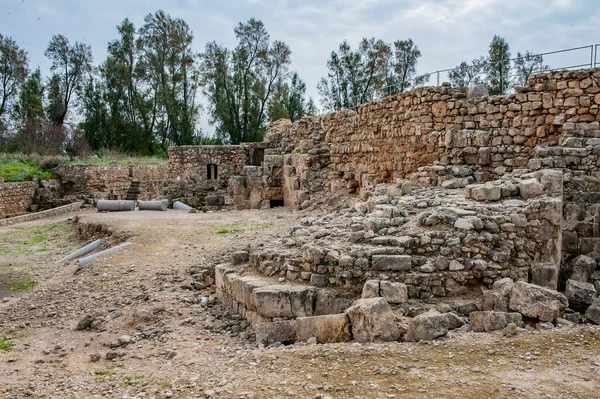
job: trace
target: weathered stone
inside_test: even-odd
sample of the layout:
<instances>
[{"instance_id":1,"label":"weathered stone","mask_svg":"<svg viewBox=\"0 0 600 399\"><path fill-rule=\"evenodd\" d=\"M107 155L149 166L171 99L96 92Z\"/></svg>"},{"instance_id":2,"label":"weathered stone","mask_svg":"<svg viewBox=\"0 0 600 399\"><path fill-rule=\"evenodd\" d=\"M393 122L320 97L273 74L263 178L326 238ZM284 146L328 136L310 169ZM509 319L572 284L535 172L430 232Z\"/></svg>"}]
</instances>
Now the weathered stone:
<instances>
[{"instance_id":1,"label":"weathered stone","mask_svg":"<svg viewBox=\"0 0 600 399\"><path fill-rule=\"evenodd\" d=\"M473 85L468 88L467 97L471 99L471 98L475 98L488 97L489 95L488 89L486 85L480 84L476 85Z\"/></svg>"},{"instance_id":2,"label":"weathered stone","mask_svg":"<svg viewBox=\"0 0 600 399\"><path fill-rule=\"evenodd\" d=\"M568 304L567 298L559 292L550 289L519 281L513 287L511 291L509 306L510 310L516 311L528 317L537 318L545 322L553 321L557 317L561 317Z\"/></svg>"},{"instance_id":3,"label":"weathered stone","mask_svg":"<svg viewBox=\"0 0 600 399\"><path fill-rule=\"evenodd\" d=\"M394 341L400 339L400 332L395 322L395 318L391 308L387 301L383 298L358 299L346 312L351 320L353 339L359 342L375 342Z\"/></svg>"},{"instance_id":4,"label":"weathered stone","mask_svg":"<svg viewBox=\"0 0 600 399\"><path fill-rule=\"evenodd\" d=\"M91 323L94 321L94 317L91 315L85 315L84 317L80 319L76 327L77 330L84 330L90 327Z\"/></svg>"},{"instance_id":5,"label":"weathered stone","mask_svg":"<svg viewBox=\"0 0 600 399\"><path fill-rule=\"evenodd\" d=\"M478 304L471 300L458 300L454 305L456 312L463 316L464 316L468 317L472 312L480 310Z\"/></svg>"},{"instance_id":6,"label":"weathered stone","mask_svg":"<svg viewBox=\"0 0 600 399\"><path fill-rule=\"evenodd\" d=\"M406 337L406 341L412 341L417 342L422 340L429 341L446 335L448 331L448 318L446 314L442 314L434 310L432 310L425 313L423 313L413 318L409 321L409 325Z\"/></svg>"},{"instance_id":7,"label":"weathered stone","mask_svg":"<svg viewBox=\"0 0 600 399\"><path fill-rule=\"evenodd\" d=\"M472 312L469 317L472 329L476 332L489 332L503 329L510 323L520 324L522 319L520 313L512 313L489 311Z\"/></svg>"},{"instance_id":8,"label":"weathered stone","mask_svg":"<svg viewBox=\"0 0 600 399\"><path fill-rule=\"evenodd\" d=\"M249 253L246 251L237 251L231 254L231 262L233 265L237 265L242 264L248 262L249 258Z\"/></svg>"},{"instance_id":9,"label":"weathered stone","mask_svg":"<svg viewBox=\"0 0 600 399\"><path fill-rule=\"evenodd\" d=\"M587 320L592 322L596 324L600 324L600 297L593 302L591 306L588 307L585 313L585 317Z\"/></svg>"},{"instance_id":10,"label":"weathered stone","mask_svg":"<svg viewBox=\"0 0 600 399\"><path fill-rule=\"evenodd\" d=\"M492 290L484 290L483 295L483 310L487 311L508 312L509 296L514 284L511 278L505 278L494 282Z\"/></svg>"},{"instance_id":11,"label":"weathered stone","mask_svg":"<svg viewBox=\"0 0 600 399\"><path fill-rule=\"evenodd\" d=\"M326 274L321 274L313 273L310 278L310 284L311 286L322 287L320 288L327 287L329 284L329 278Z\"/></svg>"},{"instance_id":12,"label":"weathered stone","mask_svg":"<svg viewBox=\"0 0 600 399\"><path fill-rule=\"evenodd\" d=\"M412 260L410 256L406 255L373 255L372 260L372 266L373 270L388 271L407 271L411 269L412 264Z\"/></svg>"},{"instance_id":13,"label":"weathered stone","mask_svg":"<svg viewBox=\"0 0 600 399\"><path fill-rule=\"evenodd\" d=\"M573 280L567 280L565 292L565 296L567 297L570 307L575 310L585 311L594 301L597 296L596 288L590 283Z\"/></svg>"},{"instance_id":14,"label":"weathered stone","mask_svg":"<svg viewBox=\"0 0 600 399\"><path fill-rule=\"evenodd\" d=\"M260 324L254 327L256 336L256 341L266 346L275 343L279 343L290 344L296 342L297 338L295 325L295 321L284 321Z\"/></svg>"},{"instance_id":15,"label":"weathered stone","mask_svg":"<svg viewBox=\"0 0 600 399\"><path fill-rule=\"evenodd\" d=\"M313 287L299 286L273 285L258 288L253 291L253 297L257 312L261 315L268 318L277 317L291 318L313 316L313 305L315 297L315 290Z\"/></svg>"},{"instance_id":16,"label":"weathered stone","mask_svg":"<svg viewBox=\"0 0 600 399\"><path fill-rule=\"evenodd\" d=\"M364 285L363 288L361 298L365 299L369 298L373 298L380 297L380 280L375 280L371 279L373 280L367 280Z\"/></svg>"},{"instance_id":17,"label":"weathered stone","mask_svg":"<svg viewBox=\"0 0 600 399\"><path fill-rule=\"evenodd\" d=\"M343 313L345 312L347 308L351 306L354 301L351 299L340 297L338 293L327 290L320 289L322 290L317 290L315 302L314 315L315 316Z\"/></svg>"},{"instance_id":18,"label":"weathered stone","mask_svg":"<svg viewBox=\"0 0 600 399\"><path fill-rule=\"evenodd\" d=\"M345 314L336 314L334 315L329 315L300 318L296 319L296 332L298 340L304 342L314 336L319 344L339 342L347 342L351 340L350 326L349 317Z\"/></svg>"},{"instance_id":19,"label":"weathered stone","mask_svg":"<svg viewBox=\"0 0 600 399\"><path fill-rule=\"evenodd\" d=\"M477 201L496 201L500 199L502 195L501 187L488 184L483 185L476 185L470 186L471 198Z\"/></svg>"},{"instance_id":20,"label":"weathered stone","mask_svg":"<svg viewBox=\"0 0 600 399\"><path fill-rule=\"evenodd\" d=\"M388 301L388 303L397 304L404 303L408 301L408 290L406 284L398 282L383 281L380 282L380 295Z\"/></svg>"},{"instance_id":21,"label":"weathered stone","mask_svg":"<svg viewBox=\"0 0 600 399\"><path fill-rule=\"evenodd\" d=\"M540 196L542 194L544 186L536 179L528 179L524 180L520 180L518 184L520 196L525 199L528 199Z\"/></svg>"},{"instance_id":22,"label":"weathered stone","mask_svg":"<svg viewBox=\"0 0 600 399\"><path fill-rule=\"evenodd\" d=\"M585 255L580 255L572 261L572 270L571 274L570 279L583 282L588 282L591 275L597 266L597 262L592 258Z\"/></svg>"}]
</instances>

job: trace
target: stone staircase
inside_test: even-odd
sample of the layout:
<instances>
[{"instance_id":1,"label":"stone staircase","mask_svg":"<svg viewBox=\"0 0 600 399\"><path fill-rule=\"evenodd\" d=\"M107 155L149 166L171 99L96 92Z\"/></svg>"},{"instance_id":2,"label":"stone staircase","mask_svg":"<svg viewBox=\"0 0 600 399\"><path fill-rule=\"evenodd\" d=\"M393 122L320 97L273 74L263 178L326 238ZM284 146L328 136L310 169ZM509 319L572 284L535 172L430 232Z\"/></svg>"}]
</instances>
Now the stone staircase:
<instances>
[{"instance_id":1,"label":"stone staircase","mask_svg":"<svg viewBox=\"0 0 600 399\"><path fill-rule=\"evenodd\" d=\"M132 181L126 195L126 200L133 201L137 201L141 193L140 185L140 181Z\"/></svg>"}]
</instances>

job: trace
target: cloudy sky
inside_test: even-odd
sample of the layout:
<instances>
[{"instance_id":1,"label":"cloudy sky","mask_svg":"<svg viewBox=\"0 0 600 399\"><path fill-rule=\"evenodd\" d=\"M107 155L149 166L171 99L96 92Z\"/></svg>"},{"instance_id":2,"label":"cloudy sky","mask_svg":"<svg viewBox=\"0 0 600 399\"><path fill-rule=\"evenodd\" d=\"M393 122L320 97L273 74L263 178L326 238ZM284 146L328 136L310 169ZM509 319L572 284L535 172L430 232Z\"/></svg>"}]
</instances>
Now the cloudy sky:
<instances>
[{"instance_id":1,"label":"cloudy sky","mask_svg":"<svg viewBox=\"0 0 600 399\"><path fill-rule=\"evenodd\" d=\"M326 62L331 51L345 38L355 48L362 37L375 37L390 42L411 37L423 53L417 68L420 73L453 67L464 60L470 60L486 53L490 41L495 33L505 37L514 56L519 51L545 52L600 43L600 0L300 0L5 0L0 0L0 33L13 37L19 45L28 51L32 68L38 65L46 75L50 64L43 54L51 35L62 33L72 41L82 41L91 45L96 64L105 59L107 43L117 37L116 26L127 16L138 26L142 25L144 16L159 9L186 20L194 32L196 50L201 53L206 42L214 40L232 48L235 44L233 29L237 23L255 17L263 21L272 38L285 41L292 49L292 69L298 71L307 84L308 94L317 98L316 84L326 73ZM545 61L554 67L590 62L589 50L570 52L570 58L548 56Z\"/></svg>"}]
</instances>

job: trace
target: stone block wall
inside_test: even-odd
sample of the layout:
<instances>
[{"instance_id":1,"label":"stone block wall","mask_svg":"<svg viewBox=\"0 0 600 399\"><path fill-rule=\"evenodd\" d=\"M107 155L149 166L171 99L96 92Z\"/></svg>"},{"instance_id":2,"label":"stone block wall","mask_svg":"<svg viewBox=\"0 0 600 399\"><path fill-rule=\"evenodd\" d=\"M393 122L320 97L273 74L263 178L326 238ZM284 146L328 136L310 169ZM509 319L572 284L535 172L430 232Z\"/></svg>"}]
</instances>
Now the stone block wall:
<instances>
[{"instance_id":1,"label":"stone block wall","mask_svg":"<svg viewBox=\"0 0 600 399\"><path fill-rule=\"evenodd\" d=\"M362 186L365 173L375 182L389 182L414 172L420 167L437 163L472 166L479 181L485 181L499 177L513 170L527 167L530 159L539 157L532 150L542 144L557 144L564 130L572 130L575 124L590 124L591 128L600 121L600 69L552 72L535 76L514 95L467 98L465 89L455 89L448 86L418 89L361 106L357 111L346 110L310 120L310 126L324 131L324 143L331 151L332 170L330 184L337 179L345 180L340 185L346 184ZM282 137L303 132L307 129L300 123L282 123L272 128ZM568 150L569 154L577 150Z\"/></svg>"},{"instance_id":2,"label":"stone block wall","mask_svg":"<svg viewBox=\"0 0 600 399\"><path fill-rule=\"evenodd\" d=\"M35 181L31 181L29 182L16 182L0 183L0 218L15 216L26 213L34 201L35 194L39 184Z\"/></svg>"}]
</instances>

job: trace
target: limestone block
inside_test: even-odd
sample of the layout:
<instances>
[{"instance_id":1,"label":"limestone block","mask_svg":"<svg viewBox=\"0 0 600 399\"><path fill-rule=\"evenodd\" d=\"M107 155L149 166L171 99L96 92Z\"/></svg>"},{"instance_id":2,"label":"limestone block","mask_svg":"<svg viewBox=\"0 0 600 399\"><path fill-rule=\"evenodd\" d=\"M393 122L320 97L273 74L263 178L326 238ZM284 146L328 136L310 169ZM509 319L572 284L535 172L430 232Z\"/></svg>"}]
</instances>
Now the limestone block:
<instances>
[{"instance_id":1,"label":"limestone block","mask_svg":"<svg viewBox=\"0 0 600 399\"><path fill-rule=\"evenodd\" d=\"M473 185L468 187L470 190L471 198L477 201L496 201L500 199L502 194L501 187L489 184L482 184L480 185Z\"/></svg>"},{"instance_id":2,"label":"limestone block","mask_svg":"<svg viewBox=\"0 0 600 399\"><path fill-rule=\"evenodd\" d=\"M580 255L572 261L572 271L570 279L579 281L584 282L588 282L592 273L596 270L597 263L594 259L585 255Z\"/></svg>"},{"instance_id":3,"label":"limestone block","mask_svg":"<svg viewBox=\"0 0 600 399\"><path fill-rule=\"evenodd\" d=\"M256 336L256 341L266 346L275 343L283 343L290 344L296 342L297 338L295 325L295 321L285 321L266 323L260 324L254 327Z\"/></svg>"},{"instance_id":4,"label":"limestone block","mask_svg":"<svg viewBox=\"0 0 600 399\"><path fill-rule=\"evenodd\" d=\"M334 292L324 289L319 289L316 293L314 316L318 316L323 315L343 313L351 306L352 306L353 300L337 296L338 294Z\"/></svg>"},{"instance_id":5,"label":"limestone block","mask_svg":"<svg viewBox=\"0 0 600 399\"><path fill-rule=\"evenodd\" d=\"M350 321L346 314L329 315L309 317L303 317L296 319L296 332L298 341L305 342L311 337L315 337L320 344L340 342L347 342L351 340Z\"/></svg>"},{"instance_id":6,"label":"limestone block","mask_svg":"<svg viewBox=\"0 0 600 399\"><path fill-rule=\"evenodd\" d=\"M380 280L373 279L371 280L367 280L364 285L363 288L361 298L365 299L370 298L375 298L380 296Z\"/></svg>"},{"instance_id":7,"label":"limestone block","mask_svg":"<svg viewBox=\"0 0 600 399\"><path fill-rule=\"evenodd\" d=\"M595 301L597 294L595 287L590 283L573 280L567 280L565 291L565 295L569 302L569 308L580 311L584 311Z\"/></svg>"},{"instance_id":8,"label":"limestone block","mask_svg":"<svg viewBox=\"0 0 600 399\"><path fill-rule=\"evenodd\" d=\"M544 322L548 322L552 321L558 317L561 317L568 304L567 298L559 292L543 287L519 281L513 287L510 294L509 309L520 313L528 317L537 318Z\"/></svg>"},{"instance_id":9,"label":"limestone block","mask_svg":"<svg viewBox=\"0 0 600 399\"><path fill-rule=\"evenodd\" d=\"M508 312L509 304L509 295L514 285L513 279L505 278L494 282L492 290L485 290L483 294L483 311L491 311Z\"/></svg>"},{"instance_id":10,"label":"limestone block","mask_svg":"<svg viewBox=\"0 0 600 399\"><path fill-rule=\"evenodd\" d=\"M277 317L291 318L313 316L313 304L316 296L315 287L301 286L273 285L258 288L253 291L253 297L257 312L261 315L268 318Z\"/></svg>"},{"instance_id":11,"label":"limestone block","mask_svg":"<svg viewBox=\"0 0 600 399\"><path fill-rule=\"evenodd\" d=\"M346 312L350 319L352 326L353 340L360 342L377 342L394 341L400 339L400 332L395 322L395 318L391 308L387 301L383 298L358 299Z\"/></svg>"},{"instance_id":12,"label":"limestone block","mask_svg":"<svg viewBox=\"0 0 600 399\"><path fill-rule=\"evenodd\" d=\"M388 303L397 304L406 303L408 300L408 290L406 284L398 282L382 281L380 283L380 293L382 297L386 299Z\"/></svg>"},{"instance_id":13,"label":"limestone block","mask_svg":"<svg viewBox=\"0 0 600 399\"><path fill-rule=\"evenodd\" d=\"M525 179L527 180L522 180L518 182L520 196L525 199L528 199L540 196L542 194L544 187L537 179Z\"/></svg>"},{"instance_id":14,"label":"limestone block","mask_svg":"<svg viewBox=\"0 0 600 399\"><path fill-rule=\"evenodd\" d=\"M413 318L409 321L409 325L406 337L406 341L417 342L422 340L429 341L446 335L448 331L448 318L446 314L442 314L434 310L430 310Z\"/></svg>"},{"instance_id":15,"label":"limestone block","mask_svg":"<svg viewBox=\"0 0 600 399\"><path fill-rule=\"evenodd\" d=\"M592 305L588 308L585 314L586 319L596 324L600 324L600 298L594 301Z\"/></svg>"},{"instance_id":16,"label":"limestone block","mask_svg":"<svg viewBox=\"0 0 600 399\"><path fill-rule=\"evenodd\" d=\"M411 256L405 255L373 255L372 260L372 270L389 271L407 271L411 269L412 264L412 260Z\"/></svg>"},{"instance_id":17,"label":"limestone block","mask_svg":"<svg viewBox=\"0 0 600 399\"><path fill-rule=\"evenodd\" d=\"M511 313L491 311L478 311L470 314L469 318L473 331L478 332L489 332L504 329L509 323L513 323L520 325L522 321L522 316L518 313Z\"/></svg>"}]
</instances>

